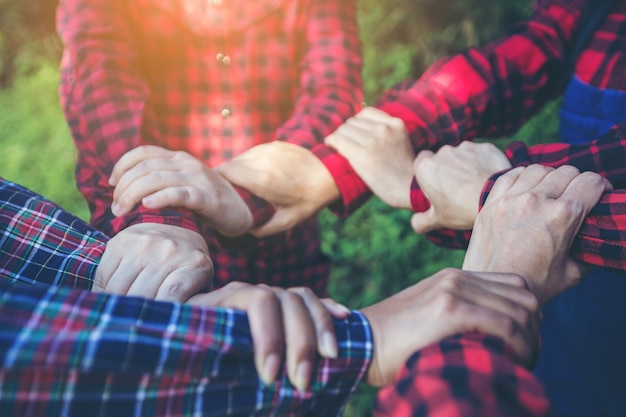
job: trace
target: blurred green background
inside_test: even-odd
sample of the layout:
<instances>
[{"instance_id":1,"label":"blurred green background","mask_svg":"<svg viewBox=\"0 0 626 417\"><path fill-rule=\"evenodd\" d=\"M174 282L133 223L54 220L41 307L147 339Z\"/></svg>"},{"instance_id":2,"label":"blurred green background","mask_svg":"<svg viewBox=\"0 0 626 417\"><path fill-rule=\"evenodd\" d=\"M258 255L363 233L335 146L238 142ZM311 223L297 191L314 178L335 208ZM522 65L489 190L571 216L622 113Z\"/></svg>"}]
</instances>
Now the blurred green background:
<instances>
[{"instance_id":1,"label":"blurred green background","mask_svg":"<svg viewBox=\"0 0 626 417\"><path fill-rule=\"evenodd\" d=\"M75 153L60 107L57 93L58 69L61 47L54 29L54 16L57 0L0 0L0 155L0 176L24 185L55 201L84 219L88 217L86 205L75 187L73 173ZM468 46L481 44L501 34L516 21L528 15L532 0L508 1L492 0L359 0L359 15L365 62L364 73L366 100L373 103L383 90L406 77L417 76L437 58ZM365 206L347 220L341 220L326 211L320 214L323 236L323 247L335 262L330 291L335 298L353 308L370 304L399 290L447 266L460 266L464 253L439 249L422 237L414 234L409 225L410 213L389 208L376 199L371 199ZM555 111L558 103L552 102L513 138L499 140L501 147L513 139L534 143L554 140L557 134ZM345 417L370 416L375 391L363 385L357 392L346 408Z\"/></svg>"}]
</instances>

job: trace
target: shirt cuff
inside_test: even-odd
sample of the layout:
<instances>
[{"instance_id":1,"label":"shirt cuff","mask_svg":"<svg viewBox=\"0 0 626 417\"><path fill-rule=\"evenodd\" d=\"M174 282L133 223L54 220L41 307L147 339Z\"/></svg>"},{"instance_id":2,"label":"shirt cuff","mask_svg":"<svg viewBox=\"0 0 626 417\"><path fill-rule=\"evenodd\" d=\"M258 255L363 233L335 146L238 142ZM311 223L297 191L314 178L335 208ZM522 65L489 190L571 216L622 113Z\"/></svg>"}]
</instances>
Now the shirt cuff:
<instances>
[{"instance_id":1,"label":"shirt cuff","mask_svg":"<svg viewBox=\"0 0 626 417\"><path fill-rule=\"evenodd\" d=\"M252 228L260 226L267 222L275 213L275 209L272 204L244 189L238 186L233 185L234 188L251 212L253 221L252 224Z\"/></svg>"},{"instance_id":2,"label":"shirt cuff","mask_svg":"<svg viewBox=\"0 0 626 417\"><path fill-rule=\"evenodd\" d=\"M328 206L332 211L339 216L346 217L361 207L371 194L367 186L354 170L351 166L347 159L328 146L323 144L318 144L311 151L319 158L328 170L339 190L341 195L341 200Z\"/></svg>"}]
</instances>

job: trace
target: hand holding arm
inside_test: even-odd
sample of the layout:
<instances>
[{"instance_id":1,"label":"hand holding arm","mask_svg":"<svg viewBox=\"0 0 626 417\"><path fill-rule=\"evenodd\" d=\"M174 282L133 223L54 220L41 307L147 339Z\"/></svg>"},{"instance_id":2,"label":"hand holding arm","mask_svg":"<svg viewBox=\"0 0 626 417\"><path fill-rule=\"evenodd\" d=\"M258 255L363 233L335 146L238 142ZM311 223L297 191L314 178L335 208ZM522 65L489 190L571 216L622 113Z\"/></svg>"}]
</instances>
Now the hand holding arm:
<instances>
[{"instance_id":1,"label":"hand holding arm","mask_svg":"<svg viewBox=\"0 0 626 417\"><path fill-rule=\"evenodd\" d=\"M396 374L411 354L431 344L436 343L454 334L479 330L502 338L512 346L525 364L531 363L536 353L539 317L538 301L528 290L522 277L512 274L477 274L451 269L446 269L391 297L361 310L370 322L374 339L374 354L367 378L368 383L375 386L383 386L392 382Z\"/></svg>"},{"instance_id":2,"label":"hand holding arm","mask_svg":"<svg viewBox=\"0 0 626 417\"><path fill-rule=\"evenodd\" d=\"M593 208L604 192L611 189L610 183L597 174L589 172L581 173L572 166L564 166L556 169L533 165L527 168L517 168L500 177L494 186L484 207L477 219L462 269L477 271L504 272L518 273L525 277L531 289L543 303L564 290L576 284L583 276L584 268L568 256L570 246L585 217Z\"/></svg>"},{"instance_id":3,"label":"hand holding arm","mask_svg":"<svg viewBox=\"0 0 626 417\"><path fill-rule=\"evenodd\" d=\"M311 152L299 146L284 142L277 141L256 146L216 168L227 180L247 190L276 206L276 213L267 223L251 231L259 237L288 230L299 222L315 214L327 205L339 198L339 192L329 172L318 158Z\"/></svg>"},{"instance_id":4,"label":"hand holding arm","mask_svg":"<svg viewBox=\"0 0 626 417\"><path fill-rule=\"evenodd\" d=\"M471 142L463 142L458 147L444 146L436 153L429 151L420 152L414 162L415 175L420 187L430 202L430 207L427 211L414 214L411 220L412 226L417 233L424 233L445 227L457 230L471 230L478 212L480 195L485 183L493 173L512 167L510 163L503 153L493 145L488 143L478 144Z\"/></svg>"},{"instance_id":5,"label":"hand holding arm","mask_svg":"<svg viewBox=\"0 0 626 417\"><path fill-rule=\"evenodd\" d=\"M255 365L260 376L266 384L271 384L276 378L283 362L283 352L286 351L286 368L290 381L303 393L308 387L311 379L317 353L328 358L337 358L337 342L331 315L337 318L345 318L350 314L349 310L330 299L318 299L309 289L302 287L285 289L260 285L252 285L239 282L233 282L222 288L205 294L197 295L189 299L188 303L203 306L235 308L247 312L249 318L250 330L254 344Z\"/></svg>"},{"instance_id":6,"label":"hand holding arm","mask_svg":"<svg viewBox=\"0 0 626 417\"><path fill-rule=\"evenodd\" d=\"M108 183L115 187L113 197L112 212L117 216L123 216L133 209L138 203L149 209L158 209L166 207L183 207L193 211L204 217L209 223L224 235L231 236L241 235L249 230L252 225L252 214L230 183L203 163L186 152L170 150L155 146L141 146L127 152L115 165Z\"/></svg>"},{"instance_id":7,"label":"hand holding arm","mask_svg":"<svg viewBox=\"0 0 626 417\"><path fill-rule=\"evenodd\" d=\"M183 302L195 294L212 288L213 266L205 241L198 233L178 226L154 223L142 223L128 227L109 240L95 275L93 290L117 294L141 296L141 297Z\"/></svg>"},{"instance_id":8,"label":"hand holding arm","mask_svg":"<svg viewBox=\"0 0 626 417\"><path fill-rule=\"evenodd\" d=\"M367 107L351 118L325 139L325 143L336 149L343 156L347 159L356 172L367 185L373 193L386 203L394 207L410 209L409 191L413 173L412 164L415 155L408 137L406 129L402 120L391 116L384 112L371 107Z\"/></svg>"}]
</instances>

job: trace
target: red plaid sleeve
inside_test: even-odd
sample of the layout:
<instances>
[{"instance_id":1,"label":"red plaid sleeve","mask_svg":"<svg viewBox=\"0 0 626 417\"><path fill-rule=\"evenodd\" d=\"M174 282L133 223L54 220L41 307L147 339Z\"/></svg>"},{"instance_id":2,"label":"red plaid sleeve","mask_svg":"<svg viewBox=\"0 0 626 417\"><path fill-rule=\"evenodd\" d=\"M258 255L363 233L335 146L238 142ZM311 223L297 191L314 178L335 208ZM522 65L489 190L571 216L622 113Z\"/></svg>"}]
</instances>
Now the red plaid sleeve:
<instances>
[{"instance_id":1,"label":"red plaid sleeve","mask_svg":"<svg viewBox=\"0 0 626 417\"><path fill-rule=\"evenodd\" d=\"M128 21L120 2L110 2L103 0L61 0L58 11L58 29L65 46L61 72L61 85L60 90L63 108L78 151L76 175L77 185L89 203L92 215L91 222L106 233L112 235L134 223L152 222L172 224L199 231L201 225L191 212L184 210L150 210L140 207L123 217L115 218L110 211L113 189L107 182L115 163L124 153L140 145L142 136L155 137L160 134L157 130L143 124L146 110L145 101L149 93L147 84L137 72L136 40L133 36L132 22Z\"/></svg>"},{"instance_id":2,"label":"red plaid sleeve","mask_svg":"<svg viewBox=\"0 0 626 417\"><path fill-rule=\"evenodd\" d=\"M444 144L456 145L464 140L480 137L499 137L513 133L548 100L554 96L561 84L560 79L566 68L566 56L579 23L585 1L541 0L536 3L533 15L504 36L480 48L471 48L459 54L439 60L418 80L408 80L389 90L375 106L391 115L404 120L415 150L436 149Z\"/></svg>"},{"instance_id":3,"label":"red plaid sleeve","mask_svg":"<svg viewBox=\"0 0 626 417\"><path fill-rule=\"evenodd\" d=\"M414 354L399 373L394 384L383 389L379 392L374 413L376 417L390 416L397 417L531 417L548 416L552 414L549 402L539 381L528 371L514 362L515 357L512 351L501 339L477 333L471 333L448 338L438 344L432 345Z\"/></svg>"},{"instance_id":4,"label":"red plaid sleeve","mask_svg":"<svg viewBox=\"0 0 626 417\"><path fill-rule=\"evenodd\" d=\"M339 1L324 0L310 2L311 11L308 15L303 40L306 44L296 46L302 53L299 78L300 86L297 94L293 116L278 129L276 138L311 149L318 145L346 119L355 113L363 101L361 69L362 65L361 48L356 17L355 0Z\"/></svg>"}]
</instances>

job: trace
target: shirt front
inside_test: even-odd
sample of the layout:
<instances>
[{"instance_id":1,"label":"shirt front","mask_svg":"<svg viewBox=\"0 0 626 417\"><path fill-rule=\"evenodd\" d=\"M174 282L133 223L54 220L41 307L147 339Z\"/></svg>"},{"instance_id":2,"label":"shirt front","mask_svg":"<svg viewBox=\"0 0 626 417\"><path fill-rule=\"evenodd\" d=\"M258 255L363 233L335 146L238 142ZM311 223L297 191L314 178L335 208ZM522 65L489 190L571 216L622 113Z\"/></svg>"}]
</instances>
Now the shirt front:
<instances>
[{"instance_id":1,"label":"shirt front","mask_svg":"<svg viewBox=\"0 0 626 417\"><path fill-rule=\"evenodd\" d=\"M93 223L111 236L129 225L148 221L178 225L204 233L216 265L216 283L221 286L234 274L241 280L279 285L308 285L320 292L324 291L329 265L320 251L315 219L309 220L292 232L261 241L248 242L243 250L226 248L203 222L187 210L148 210L140 206L121 219L111 215L112 190L107 181L114 164L126 152L140 145L150 144L188 152L212 168L255 145L281 139L312 150L346 118L355 112L361 101L360 48L353 1L263 0L252 2L235 1L167 0L62 0L58 14L58 27L66 48L62 63L61 95L64 109L78 151L77 184L89 203ZM252 210L256 225L272 215L271 207L243 190L238 190Z\"/></svg>"}]
</instances>

